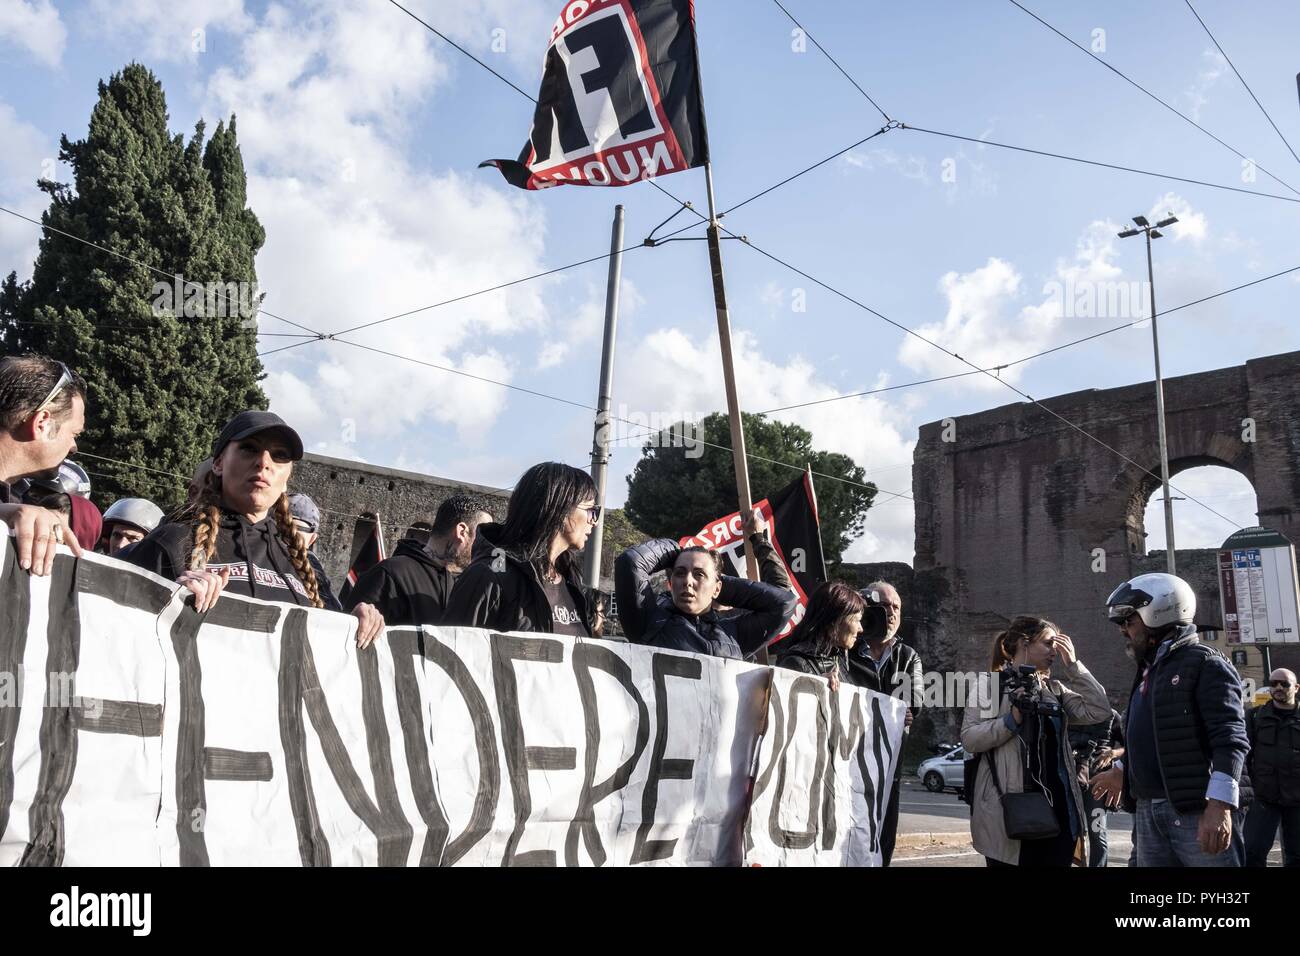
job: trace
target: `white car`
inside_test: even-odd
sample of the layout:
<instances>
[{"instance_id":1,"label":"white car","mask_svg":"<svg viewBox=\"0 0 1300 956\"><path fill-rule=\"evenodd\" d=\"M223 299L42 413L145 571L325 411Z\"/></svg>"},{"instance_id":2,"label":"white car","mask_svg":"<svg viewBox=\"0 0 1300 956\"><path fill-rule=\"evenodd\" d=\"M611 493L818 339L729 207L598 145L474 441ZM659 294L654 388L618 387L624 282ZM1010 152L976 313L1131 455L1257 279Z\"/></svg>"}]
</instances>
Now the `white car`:
<instances>
[{"instance_id":1,"label":"white car","mask_svg":"<svg viewBox=\"0 0 1300 956\"><path fill-rule=\"evenodd\" d=\"M942 754L924 761L918 766L917 775L928 790L935 793L941 793L946 789L961 791L964 785L964 762L967 756L963 747L958 746Z\"/></svg>"}]
</instances>

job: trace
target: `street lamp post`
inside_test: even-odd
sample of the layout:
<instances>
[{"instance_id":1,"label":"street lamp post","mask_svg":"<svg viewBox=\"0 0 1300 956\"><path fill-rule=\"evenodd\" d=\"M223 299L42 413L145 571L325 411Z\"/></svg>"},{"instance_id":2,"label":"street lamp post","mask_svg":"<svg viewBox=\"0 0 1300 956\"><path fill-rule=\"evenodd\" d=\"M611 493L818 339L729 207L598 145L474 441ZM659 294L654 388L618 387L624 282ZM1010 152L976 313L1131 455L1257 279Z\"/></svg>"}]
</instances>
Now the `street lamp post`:
<instances>
[{"instance_id":1,"label":"street lamp post","mask_svg":"<svg viewBox=\"0 0 1300 956\"><path fill-rule=\"evenodd\" d=\"M1175 546L1172 498L1170 494L1168 452L1165 409L1160 361L1151 242L1164 234L1158 230L1178 222L1177 218L1171 215L1153 226L1141 215L1132 217L1137 227L1117 233L1120 238L1127 238L1141 233L1145 234L1148 265L1151 325L1152 326L1159 447L1166 536L1167 570L1169 574L1176 574Z\"/></svg>"}]
</instances>

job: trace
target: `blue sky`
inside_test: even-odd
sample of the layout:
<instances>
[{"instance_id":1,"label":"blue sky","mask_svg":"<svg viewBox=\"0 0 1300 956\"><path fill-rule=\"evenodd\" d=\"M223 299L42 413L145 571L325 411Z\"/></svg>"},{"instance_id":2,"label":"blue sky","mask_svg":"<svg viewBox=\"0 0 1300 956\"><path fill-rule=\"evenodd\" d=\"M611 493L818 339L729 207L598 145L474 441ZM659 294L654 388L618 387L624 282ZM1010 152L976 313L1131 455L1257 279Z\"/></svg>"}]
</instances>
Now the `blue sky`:
<instances>
[{"instance_id":1,"label":"blue sky","mask_svg":"<svg viewBox=\"0 0 1300 956\"><path fill-rule=\"evenodd\" d=\"M175 132L237 112L253 207L269 234L257 264L267 310L329 333L606 252L613 204L625 204L629 243L674 211L672 201L648 185L522 193L476 163L515 155L527 135L532 107L524 98L382 0L326 5L220 0L5 0L0 26L0 202L34 216L45 206L34 183L57 153L58 135L83 136L99 80L136 59L162 79ZM1129 215L1174 212L1184 221L1155 246L1159 303L1162 310L1300 263L1299 205L1074 164L895 129L729 216L726 224L766 250L970 359L992 366L1137 317L1069 314L1051 288L1144 279L1142 244L1114 238ZM1242 161L1003 0L892 5L793 0L785 5L892 117L912 125L1295 197L1261 171L1245 182ZM502 487L540 459L587 463L591 413L333 342L316 342L265 358L272 406L300 428L311 450ZM768 0L707 0L696 5L718 203L725 208L880 128L881 116L810 42L800 53L791 22ZM734 241L723 246L743 408L756 411L963 371L965 367ZM596 264L385 324L356 335L366 344L579 402L594 403L606 266ZM1297 164L1182 2L1036 2L1025 5L1112 64L1298 189ZM627 252L614 405L632 417L706 413L724 407L705 244L689 242ZM883 489L909 493L911 450L919 424L1020 400L981 375L777 414L811 428L818 444L851 454ZM1295 276L1290 276L1174 314L1160 324L1165 374L1192 373L1298 347ZM1201 0L1195 5L1289 140L1300 149L1295 4ZM557 0L412 0L410 8L532 93ZM1138 327L1018 367L1013 381L1036 397L1151 378L1150 330ZM851 555L860 560L912 560L911 503L882 495ZM1243 478L1187 472L1185 489L1247 525L1256 506ZM29 274L38 230L0 216L0 270ZM1189 502L1177 503L1180 546L1218 543L1233 528ZM610 505L620 504L638 453L624 442L614 457ZM705 207L701 170L660 179L665 189ZM282 347L292 327L262 316L263 349ZM1157 522L1147 521L1153 547L1164 539Z\"/></svg>"}]
</instances>

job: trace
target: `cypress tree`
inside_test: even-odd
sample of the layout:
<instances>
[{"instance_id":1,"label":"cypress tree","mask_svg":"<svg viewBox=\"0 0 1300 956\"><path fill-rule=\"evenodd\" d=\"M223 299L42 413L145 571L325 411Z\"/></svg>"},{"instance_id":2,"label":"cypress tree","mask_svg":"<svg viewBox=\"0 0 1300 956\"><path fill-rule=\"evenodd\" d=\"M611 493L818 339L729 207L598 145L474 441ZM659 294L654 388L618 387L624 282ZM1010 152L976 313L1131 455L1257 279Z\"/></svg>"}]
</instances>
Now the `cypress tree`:
<instances>
[{"instance_id":1,"label":"cypress tree","mask_svg":"<svg viewBox=\"0 0 1300 956\"><path fill-rule=\"evenodd\" d=\"M82 464L95 473L95 498L102 508L121 496L142 496L168 507L183 498L185 482L167 474L188 475L206 455L215 432L235 411L267 404L258 382L264 375L256 353L256 323L240 311L239 283L255 284L254 257L264 241L264 231L246 204L245 177L232 117L205 146L202 120L189 141L170 133L163 87L147 68L132 63L100 86L86 138L74 142L62 136L60 159L72 166L73 184L40 181L51 202L42 219L46 227L29 284L7 281L0 291L0 308L17 322L0 322L0 346L6 352L36 350L63 361L83 374L89 386L86 430L78 442L80 451L129 463L123 465L88 457ZM227 297L203 294L208 284ZM119 254L113 255L78 240L83 239ZM173 291L179 283L185 291L178 301Z\"/></svg>"}]
</instances>

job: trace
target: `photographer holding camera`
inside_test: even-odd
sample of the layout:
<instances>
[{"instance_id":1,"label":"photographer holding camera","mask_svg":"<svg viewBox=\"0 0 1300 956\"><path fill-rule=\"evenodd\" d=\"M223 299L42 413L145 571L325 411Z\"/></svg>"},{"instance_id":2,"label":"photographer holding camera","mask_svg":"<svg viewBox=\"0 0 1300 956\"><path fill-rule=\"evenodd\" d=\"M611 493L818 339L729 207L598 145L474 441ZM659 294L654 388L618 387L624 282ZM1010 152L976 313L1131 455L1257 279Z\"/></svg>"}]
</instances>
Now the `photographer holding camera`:
<instances>
[{"instance_id":1,"label":"photographer holding camera","mask_svg":"<svg viewBox=\"0 0 1300 956\"><path fill-rule=\"evenodd\" d=\"M1019 615L993 641L990 669L998 691L995 717L977 700L966 706L961 737L963 746L977 761L971 824L972 844L990 866L1070 866L1086 830L1086 817L1069 742L1069 722L1094 723L1110 718L1111 708L1104 689L1079 661L1071 640L1046 619ZM1055 663L1059 679L1048 677ZM1081 851L1086 859L1086 840Z\"/></svg>"},{"instance_id":2,"label":"photographer holding camera","mask_svg":"<svg viewBox=\"0 0 1300 956\"><path fill-rule=\"evenodd\" d=\"M847 655L848 681L859 686L904 700L908 705L905 720L905 734L910 728L916 711L920 709L923 697L923 669L918 653L895 637L901 623L901 600L896 589L884 581L875 581L859 592L865 603L861 637ZM898 822L902 764L900 759L896 764L895 780L882 824L881 844L883 865L888 867L894 849Z\"/></svg>"}]
</instances>

